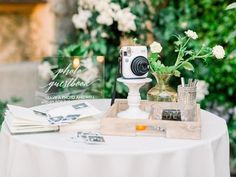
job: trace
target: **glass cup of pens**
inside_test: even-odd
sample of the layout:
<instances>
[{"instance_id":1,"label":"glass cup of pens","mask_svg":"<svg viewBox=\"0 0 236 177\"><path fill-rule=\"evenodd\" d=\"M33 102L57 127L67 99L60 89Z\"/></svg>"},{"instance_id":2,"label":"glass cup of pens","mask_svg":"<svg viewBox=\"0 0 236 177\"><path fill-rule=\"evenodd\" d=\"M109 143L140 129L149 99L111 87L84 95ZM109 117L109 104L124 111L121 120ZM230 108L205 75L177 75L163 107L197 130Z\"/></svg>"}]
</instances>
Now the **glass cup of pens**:
<instances>
[{"instance_id":1,"label":"glass cup of pens","mask_svg":"<svg viewBox=\"0 0 236 177\"><path fill-rule=\"evenodd\" d=\"M197 108L196 99L196 88L197 80L193 81L192 79L189 79L187 84L186 85L183 78L181 78L181 85L178 86L178 100L179 106L181 113L181 120L184 121L194 121L194 120L196 116L196 106Z\"/></svg>"}]
</instances>

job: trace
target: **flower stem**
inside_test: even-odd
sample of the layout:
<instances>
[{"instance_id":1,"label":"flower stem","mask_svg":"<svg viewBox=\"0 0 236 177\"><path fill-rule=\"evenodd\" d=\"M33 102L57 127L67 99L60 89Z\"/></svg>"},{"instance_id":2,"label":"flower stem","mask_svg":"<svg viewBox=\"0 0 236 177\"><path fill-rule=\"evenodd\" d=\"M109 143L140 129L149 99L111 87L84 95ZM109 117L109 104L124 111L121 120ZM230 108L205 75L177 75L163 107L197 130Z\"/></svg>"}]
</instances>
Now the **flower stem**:
<instances>
[{"instance_id":1,"label":"flower stem","mask_svg":"<svg viewBox=\"0 0 236 177\"><path fill-rule=\"evenodd\" d=\"M189 61L193 60L197 58L204 58L210 56L209 53L204 55L200 55L202 51L204 48L204 46L202 46L200 50L199 50L195 56L192 56L186 59L186 60L181 63L179 63L176 67L176 69L180 68L183 64Z\"/></svg>"},{"instance_id":2,"label":"flower stem","mask_svg":"<svg viewBox=\"0 0 236 177\"><path fill-rule=\"evenodd\" d=\"M195 59L197 58L201 58L199 59L207 57L212 56L211 54L204 54L206 55L196 56L198 55L190 57L176 67L176 69L180 68L184 63Z\"/></svg>"},{"instance_id":3,"label":"flower stem","mask_svg":"<svg viewBox=\"0 0 236 177\"><path fill-rule=\"evenodd\" d=\"M178 66L180 62L180 51L182 51L185 46L186 46L190 39L189 37L184 44L183 46L181 45L179 50L177 58L174 66Z\"/></svg>"}]
</instances>

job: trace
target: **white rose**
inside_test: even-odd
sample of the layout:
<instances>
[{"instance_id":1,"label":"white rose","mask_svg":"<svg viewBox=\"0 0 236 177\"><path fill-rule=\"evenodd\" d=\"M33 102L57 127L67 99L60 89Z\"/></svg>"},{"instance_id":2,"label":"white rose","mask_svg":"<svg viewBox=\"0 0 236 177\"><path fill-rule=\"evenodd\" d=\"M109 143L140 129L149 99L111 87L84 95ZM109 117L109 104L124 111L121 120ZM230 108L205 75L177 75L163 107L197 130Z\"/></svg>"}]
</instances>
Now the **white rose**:
<instances>
[{"instance_id":1,"label":"white rose","mask_svg":"<svg viewBox=\"0 0 236 177\"><path fill-rule=\"evenodd\" d=\"M225 55L225 52L223 47L219 45L215 45L217 46L213 47L212 52L214 56L218 59L223 59Z\"/></svg>"},{"instance_id":2,"label":"white rose","mask_svg":"<svg viewBox=\"0 0 236 177\"><path fill-rule=\"evenodd\" d=\"M117 11L121 9L120 5L115 3L111 3L110 5L111 9L117 12Z\"/></svg>"},{"instance_id":3,"label":"white rose","mask_svg":"<svg viewBox=\"0 0 236 177\"><path fill-rule=\"evenodd\" d=\"M101 0L97 2L95 6L95 8L98 12L103 13L101 12L108 10L106 9L110 9L109 3L110 2L105 0Z\"/></svg>"},{"instance_id":4,"label":"white rose","mask_svg":"<svg viewBox=\"0 0 236 177\"><path fill-rule=\"evenodd\" d=\"M75 27L75 28L80 29L86 29L87 25L86 23L82 23L80 22L80 18L79 14L74 14L72 17L72 21Z\"/></svg>"},{"instance_id":5,"label":"white rose","mask_svg":"<svg viewBox=\"0 0 236 177\"><path fill-rule=\"evenodd\" d=\"M90 11L88 10L84 10L80 9L78 14L74 14L72 18L72 21L75 26L77 29L81 29L86 30L87 28L87 24L88 20L92 15Z\"/></svg>"},{"instance_id":6,"label":"white rose","mask_svg":"<svg viewBox=\"0 0 236 177\"><path fill-rule=\"evenodd\" d=\"M185 30L185 34L190 38L194 39L194 40L198 38L198 37L197 33L191 30L187 30L186 32Z\"/></svg>"},{"instance_id":7,"label":"white rose","mask_svg":"<svg viewBox=\"0 0 236 177\"><path fill-rule=\"evenodd\" d=\"M155 41L150 45L150 49L152 53L160 53L162 51L162 47L161 44Z\"/></svg>"},{"instance_id":8,"label":"white rose","mask_svg":"<svg viewBox=\"0 0 236 177\"><path fill-rule=\"evenodd\" d=\"M47 81L53 77L54 75L54 74L51 70L51 66L49 62L46 61L42 63L43 64L38 65L38 70L39 76L43 79Z\"/></svg>"},{"instance_id":9,"label":"white rose","mask_svg":"<svg viewBox=\"0 0 236 177\"><path fill-rule=\"evenodd\" d=\"M208 96L209 92L208 90L209 84L203 80L199 80L197 83L196 89L197 93L196 97L197 101L200 101L204 99L207 94Z\"/></svg>"},{"instance_id":10,"label":"white rose","mask_svg":"<svg viewBox=\"0 0 236 177\"><path fill-rule=\"evenodd\" d=\"M119 11L115 14L114 18L118 23L118 29L121 31L125 32L136 31L136 26L135 21L136 17L135 15L131 13L129 8L124 8L126 9L117 10Z\"/></svg>"},{"instance_id":11,"label":"white rose","mask_svg":"<svg viewBox=\"0 0 236 177\"><path fill-rule=\"evenodd\" d=\"M113 20L112 16L104 11L104 12L101 13L96 19L97 23L109 26L112 25L113 21Z\"/></svg>"}]
</instances>

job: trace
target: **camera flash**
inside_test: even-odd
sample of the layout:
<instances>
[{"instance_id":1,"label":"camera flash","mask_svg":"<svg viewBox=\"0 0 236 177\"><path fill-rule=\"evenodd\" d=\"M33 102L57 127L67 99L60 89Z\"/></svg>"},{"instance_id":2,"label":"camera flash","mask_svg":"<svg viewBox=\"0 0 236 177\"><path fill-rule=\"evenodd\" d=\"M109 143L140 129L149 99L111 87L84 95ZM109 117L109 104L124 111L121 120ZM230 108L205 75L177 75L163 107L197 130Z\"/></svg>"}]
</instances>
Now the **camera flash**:
<instances>
[{"instance_id":1,"label":"camera flash","mask_svg":"<svg viewBox=\"0 0 236 177\"><path fill-rule=\"evenodd\" d=\"M131 48L129 47L127 47L127 52L128 56L131 56Z\"/></svg>"}]
</instances>

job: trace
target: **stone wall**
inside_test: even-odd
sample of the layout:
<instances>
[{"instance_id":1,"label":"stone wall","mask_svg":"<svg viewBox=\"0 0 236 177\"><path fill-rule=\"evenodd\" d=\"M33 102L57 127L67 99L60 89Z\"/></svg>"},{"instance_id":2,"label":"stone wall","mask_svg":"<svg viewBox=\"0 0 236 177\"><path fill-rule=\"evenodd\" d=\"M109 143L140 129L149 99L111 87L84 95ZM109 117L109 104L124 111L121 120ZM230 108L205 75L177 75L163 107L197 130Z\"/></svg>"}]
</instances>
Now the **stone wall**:
<instances>
[{"instance_id":1,"label":"stone wall","mask_svg":"<svg viewBox=\"0 0 236 177\"><path fill-rule=\"evenodd\" d=\"M0 20L1 24L0 33L1 34L0 39L0 62L3 63L9 62L18 61L22 60L23 58L26 59L31 56L31 52L29 49L29 43L30 39L29 32L29 20L30 18L28 14L7 13L3 14L2 12L0 15Z\"/></svg>"},{"instance_id":2,"label":"stone wall","mask_svg":"<svg viewBox=\"0 0 236 177\"><path fill-rule=\"evenodd\" d=\"M0 34L0 63L9 63L16 62L33 60L40 61L43 57L55 54L57 47L64 43L68 43L68 38L73 38L74 28L72 23L71 18L73 14L76 10L76 0L48 0L48 3L31 3L33 4L25 3L0 3L0 19L1 23Z\"/></svg>"}]
</instances>

